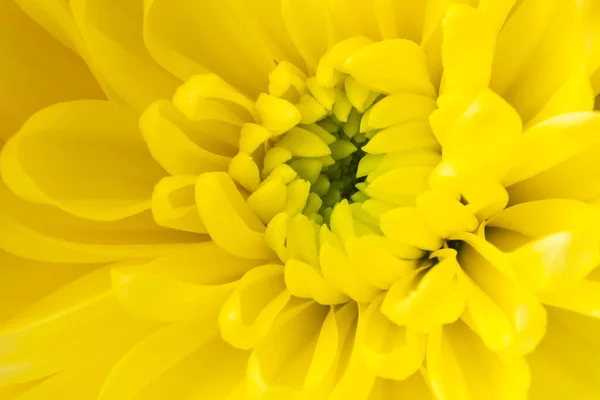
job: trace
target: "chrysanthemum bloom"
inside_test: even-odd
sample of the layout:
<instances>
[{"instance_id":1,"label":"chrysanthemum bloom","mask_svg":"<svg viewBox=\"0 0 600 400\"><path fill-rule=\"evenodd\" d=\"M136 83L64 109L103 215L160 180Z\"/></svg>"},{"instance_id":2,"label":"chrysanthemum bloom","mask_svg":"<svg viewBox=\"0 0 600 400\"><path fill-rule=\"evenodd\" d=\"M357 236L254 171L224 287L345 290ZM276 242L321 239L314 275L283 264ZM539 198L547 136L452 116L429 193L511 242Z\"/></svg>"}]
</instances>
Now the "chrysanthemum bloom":
<instances>
[{"instance_id":1,"label":"chrysanthemum bloom","mask_svg":"<svg viewBox=\"0 0 600 400\"><path fill-rule=\"evenodd\" d=\"M21 400L378 399L600 399L600 195L600 115L592 111L600 83L600 6L597 1L555 0L142 0L0 0L0 139L5 140L0 159L0 398Z\"/></svg>"}]
</instances>

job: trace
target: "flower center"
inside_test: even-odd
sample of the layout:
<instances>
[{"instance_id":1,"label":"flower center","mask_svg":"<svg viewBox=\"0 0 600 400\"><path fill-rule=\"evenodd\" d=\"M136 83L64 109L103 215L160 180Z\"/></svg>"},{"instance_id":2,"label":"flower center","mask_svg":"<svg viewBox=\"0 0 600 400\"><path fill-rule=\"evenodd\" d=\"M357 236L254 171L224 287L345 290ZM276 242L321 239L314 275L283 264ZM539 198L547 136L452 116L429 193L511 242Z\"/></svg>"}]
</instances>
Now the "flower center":
<instances>
[{"instance_id":1,"label":"flower center","mask_svg":"<svg viewBox=\"0 0 600 400\"><path fill-rule=\"evenodd\" d=\"M451 158L442 159L441 148L430 123L430 117L437 109L436 99L421 49L411 41L395 40L373 43L368 39L357 37L339 43L323 56L312 77L288 62L281 62L271 73L268 93L261 94L255 102L256 122L242 125L239 153L230 161L229 174L246 192L246 204L265 226L265 241L285 266L285 285L296 297L311 298L322 304L339 304L352 300L369 304L395 284L406 297L420 285L426 275L454 282L459 267L456 261L458 246L468 232L475 232L483 220L506 205L505 189L489 182ZM454 309L441 319L456 318Z\"/></svg>"}]
</instances>

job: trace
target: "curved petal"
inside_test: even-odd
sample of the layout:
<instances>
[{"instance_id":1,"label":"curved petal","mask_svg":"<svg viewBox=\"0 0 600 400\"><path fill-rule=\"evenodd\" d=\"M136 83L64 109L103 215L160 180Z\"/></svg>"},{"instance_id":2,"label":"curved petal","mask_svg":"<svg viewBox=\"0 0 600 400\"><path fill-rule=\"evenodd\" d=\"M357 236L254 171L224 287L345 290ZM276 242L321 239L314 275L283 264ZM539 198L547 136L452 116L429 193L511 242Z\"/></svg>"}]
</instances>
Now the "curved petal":
<instances>
[{"instance_id":1,"label":"curved petal","mask_svg":"<svg viewBox=\"0 0 600 400\"><path fill-rule=\"evenodd\" d=\"M136 317L164 322L173 322L215 317L227 297L235 288L235 284L211 285L198 285L178 280L166 274L146 273L142 265L138 268L125 267L113 269L111 276L115 294L126 309ZM178 264L174 263L169 266L176 269Z\"/></svg>"},{"instance_id":2,"label":"curved petal","mask_svg":"<svg viewBox=\"0 0 600 400\"><path fill-rule=\"evenodd\" d=\"M564 199L547 199L519 204L508 208L502 211L488 221L487 226L512 231L533 238L540 238L561 232L590 232L589 227L599 227L600 217L597 208L585 203L574 200Z\"/></svg>"},{"instance_id":3,"label":"curved petal","mask_svg":"<svg viewBox=\"0 0 600 400\"><path fill-rule=\"evenodd\" d=\"M207 237L162 228L155 223L149 211L116 221L92 221L79 218L51 206L27 203L16 197L0 182L0 248L13 254L29 259L57 263L98 263L121 260L127 258L139 258L163 255L178 248L185 247L188 243L206 240Z\"/></svg>"},{"instance_id":4,"label":"curved petal","mask_svg":"<svg viewBox=\"0 0 600 400\"><path fill-rule=\"evenodd\" d=\"M198 178L196 185L196 202L201 218L211 237L220 247L237 256L246 258L267 260L273 258L274 254L265 241L265 227L255 214L251 210L228 175L224 173L205 173Z\"/></svg>"},{"instance_id":5,"label":"curved petal","mask_svg":"<svg viewBox=\"0 0 600 400\"><path fill-rule=\"evenodd\" d=\"M93 272L63 287L34 305L25 312L11 319L0 327L0 382L5 383L17 383L45 377L74 366L89 356L102 351L104 346L112 347L139 335L152 326L134 319L122 311L114 296L110 294L109 267Z\"/></svg>"},{"instance_id":6,"label":"curved petal","mask_svg":"<svg viewBox=\"0 0 600 400\"><path fill-rule=\"evenodd\" d=\"M321 58L329 49L334 43L334 30L331 19L332 17L328 11L325 3L319 0L282 0L281 3L283 20L292 41L305 61L310 73L314 72ZM301 68L305 66L300 65Z\"/></svg>"},{"instance_id":7,"label":"curved petal","mask_svg":"<svg viewBox=\"0 0 600 400\"><path fill-rule=\"evenodd\" d=\"M331 15L345 37L364 36L376 40L380 40L380 34L375 16L375 10L372 0L327 0L330 10Z\"/></svg>"},{"instance_id":8,"label":"curved petal","mask_svg":"<svg viewBox=\"0 0 600 400\"><path fill-rule=\"evenodd\" d=\"M422 37L424 25L425 12L428 2L409 2L402 0L372 0L375 14L381 35L385 39L402 38L411 40L416 43L420 43Z\"/></svg>"},{"instance_id":9,"label":"curved petal","mask_svg":"<svg viewBox=\"0 0 600 400\"><path fill-rule=\"evenodd\" d=\"M264 42L268 45L271 53L276 61L287 61L302 69L305 67L305 62L298 50L295 46L286 28L282 13L281 0L262 0L263 6L257 8L255 0L235 0L243 8L244 12L255 16L257 25L256 29L262 33Z\"/></svg>"},{"instance_id":10,"label":"curved petal","mask_svg":"<svg viewBox=\"0 0 600 400\"><path fill-rule=\"evenodd\" d=\"M80 277L96 267L95 265L57 264L39 262L18 257L0 250L0 322L4 322L7 318L15 316L39 300L45 297L58 288Z\"/></svg>"},{"instance_id":11,"label":"curved petal","mask_svg":"<svg viewBox=\"0 0 600 400\"><path fill-rule=\"evenodd\" d=\"M90 100L57 104L35 114L20 130L18 140L18 156L21 168L31 179L37 188L48 197L53 204L66 211L84 218L107 221L121 219L141 212L150 208L150 199L154 185L164 173L149 155L138 129L135 117L108 102ZM2 174L11 174L5 168Z\"/></svg>"},{"instance_id":12,"label":"curved petal","mask_svg":"<svg viewBox=\"0 0 600 400\"><path fill-rule=\"evenodd\" d=\"M279 265L265 265L253 269L246 274L235 284L236 288L221 309L219 317L220 328L223 339L235 347L242 349L251 349L265 336L279 314L289 302L291 295L285 288L283 277L283 267Z\"/></svg>"},{"instance_id":13,"label":"curved petal","mask_svg":"<svg viewBox=\"0 0 600 400\"><path fill-rule=\"evenodd\" d=\"M254 349L249 361L247 375L249 390L258 397L280 395L289 395L300 390L304 384L317 343L316 339L327 315L328 308L317 304L311 301L303 301L288 309L277 318L274 326L258 345ZM280 343L277 347L273 346L274 342Z\"/></svg>"},{"instance_id":14,"label":"curved petal","mask_svg":"<svg viewBox=\"0 0 600 400\"><path fill-rule=\"evenodd\" d=\"M9 138L30 115L42 108L58 102L89 98L104 98L102 91L84 63L78 56L38 26L11 0L1 0L0 5L0 35L7 39L0 41L0 76L7 77L0 81L0 117L3 121L0 130L0 141ZM27 10L32 6L23 4ZM58 8L64 7L56 4Z\"/></svg>"},{"instance_id":15,"label":"curved petal","mask_svg":"<svg viewBox=\"0 0 600 400\"><path fill-rule=\"evenodd\" d=\"M591 156L597 152L600 145L597 132L600 127L600 116L590 112L564 114L547 120L534 126L526 131L516 145L515 163L503 180L503 184L508 188L512 203L542 199L546 197L564 197L585 200L593 200L594 196L598 196L598 184L595 180L595 162L590 162ZM548 185L548 180L555 180L556 184L552 187ZM532 152L536 152L536 157L531 157ZM565 191L561 192L564 187Z\"/></svg>"},{"instance_id":16,"label":"curved petal","mask_svg":"<svg viewBox=\"0 0 600 400\"><path fill-rule=\"evenodd\" d=\"M383 295L371 302L359 320L357 331L356 350L361 354L366 366L374 375L388 379L402 380L407 378L420 369L423 363L425 355L425 336L420 334L409 328L397 325L386 317L380 308L383 299Z\"/></svg>"},{"instance_id":17,"label":"curved petal","mask_svg":"<svg viewBox=\"0 0 600 400\"><path fill-rule=\"evenodd\" d=\"M452 325L448 325L431 335L428 343L427 362L429 377L439 400L487 399L488 398L524 400L528 398L530 375L527 364L522 357L498 354L489 350L474 333L468 327L461 323L457 323Z\"/></svg>"},{"instance_id":18,"label":"curved petal","mask_svg":"<svg viewBox=\"0 0 600 400\"><path fill-rule=\"evenodd\" d=\"M505 275L502 266L496 266L497 261L493 258L489 258L489 254L480 254L476 248L464 245L459 254L459 262L465 273L462 280L466 294L466 310L462 318L482 339L486 346L495 351L506 349L511 349L517 354L523 354L531 352L543 337L546 327L546 314L544 309L537 299L510 276ZM507 257L499 252L498 257ZM475 241L475 235L468 241Z\"/></svg>"},{"instance_id":19,"label":"curved petal","mask_svg":"<svg viewBox=\"0 0 600 400\"><path fill-rule=\"evenodd\" d=\"M150 56L145 47L142 36L142 19L143 5L139 2L128 3L116 0L71 0L70 6L84 41L88 57L90 62L115 94L129 105L140 111L157 99L170 97L179 83L177 79L158 65Z\"/></svg>"},{"instance_id":20,"label":"curved petal","mask_svg":"<svg viewBox=\"0 0 600 400\"><path fill-rule=\"evenodd\" d=\"M16 0L15 2L19 5L24 12L64 45L69 47L75 51L81 50L83 45L79 31L78 31L68 3L63 2L59 0L53 0L42 2L34 0Z\"/></svg>"},{"instance_id":21,"label":"curved petal","mask_svg":"<svg viewBox=\"0 0 600 400\"><path fill-rule=\"evenodd\" d=\"M576 70L586 67L585 44L581 8L577 1L531 0L522 3L508 19L498 38L490 87L501 95L518 110L525 123L531 120L544 108L546 104Z\"/></svg>"},{"instance_id":22,"label":"curved petal","mask_svg":"<svg viewBox=\"0 0 600 400\"><path fill-rule=\"evenodd\" d=\"M572 312L548 307L549 321L547 332L544 339L536 351L530 354L527 358L530 365L532 378L530 396L531 400L571 398L575 393L578 399L587 400L597 399L600 392L600 372L597 367L597 361L600 354L600 324L598 320Z\"/></svg>"},{"instance_id":23,"label":"curved petal","mask_svg":"<svg viewBox=\"0 0 600 400\"><path fill-rule=\"evenodd\" d=\"M166 99L153 104L145 110L140 119L140 128L152 156L162 167L172 175L198 175L205 172L218 171L226 171L231 158L214 152L214 148L219 145L211 143L204 147L194 142L181 125L184 116L177 115L173 105ZM199 136L206 136L199 132ZM207 139L211 141L210 135Z\"/></svg>"},{"instance_id":24,"label":"curved petal","mask_svg":"<svg viewBox=\"0 0 600 400\"><path fill-rule=\"evenodd\" d=\"M480 90L488 87L492 70L493 57L496 42L495 33L487 15L481 11L462 4L450 5L443 24L443 31L442 58L444 70L442 79L441 94L457 90L467 91L472 90Z\"/></svg>"},{"instance_id":25,"label":"curved petal","mask_svg":"<svg viewBox=\"0 0 600 400\"><path fill-rule=\"evenodd\" d=\"M218 329L213 322L200 321L201 322L171 324L157 331L137 344L114 366L107 379L98 398L100 400L126 400L145 398L151 394L164 398L184 399L201 394L211 399L225 399L234 386L242 380L247 354L232 348L218 338Z\"/></svg>"},{"instance_id":26,"label":"curved petal","mask_svg":"<svg viewBox=\"0 0 600 400\"><path fill-rule=\"evenodd\" d=\"M245 21L241 11L232 5L229 1L211 0L199 2L191 0L145 0L144 36L151 54L159 63L176 76L186 81L190 76L205 72L205 68L218 75L244 92L255 96L267 89L268 74L275 67L271 54L259 35L250 24Z\"/></svg>"},{"instance_id":27,"label":"curved petal","mask_svg":"<svg viewBox=\"0 0 600 400\"><path fill-rule=\"evenodd\" d=\"M257 266L256 262L236 257L226 252L211 242L193 245L150 262L143 263L137 262L113 269L111 273L113 292L126 310L140 318L169 322L205 319L215 320L221 307L230 294L238 285L237 280L247 271Z\"/></svg>"},{"instance_id":28,"label":"curved petal","mask_svg":"<svg viewBox=\"0 0 600 400\"><path fill-rule=\"evenodd\" d=\"M157 224L161 226L188 232L192 232L205 234L208 233L201 219L195 204L195 190L196 176L175 176L163 178L155 187L152 198L152 215Z\"/></svg>"}]
</instances>

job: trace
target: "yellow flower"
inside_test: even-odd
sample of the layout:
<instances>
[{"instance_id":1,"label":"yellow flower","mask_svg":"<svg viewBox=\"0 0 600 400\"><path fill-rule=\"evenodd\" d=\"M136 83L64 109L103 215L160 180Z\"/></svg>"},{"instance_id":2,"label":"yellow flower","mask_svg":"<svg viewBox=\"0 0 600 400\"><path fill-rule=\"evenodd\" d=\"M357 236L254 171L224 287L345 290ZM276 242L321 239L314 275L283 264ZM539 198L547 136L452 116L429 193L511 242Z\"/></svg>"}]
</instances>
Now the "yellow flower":
<instances>
[{"instance_id":1,"label":"yellow flower","mask_svg":"<svg viewBox=\"0 0 600 400\"><path fill-rule=\"evenodd\" d=\"M114 0L0 0L0 116L0 399L119 400L440 399L600 399L600 189L600 114L593 111L600 84L600 6L593 0L152 0L135 2Z\"/></svg>"}]
</instances>

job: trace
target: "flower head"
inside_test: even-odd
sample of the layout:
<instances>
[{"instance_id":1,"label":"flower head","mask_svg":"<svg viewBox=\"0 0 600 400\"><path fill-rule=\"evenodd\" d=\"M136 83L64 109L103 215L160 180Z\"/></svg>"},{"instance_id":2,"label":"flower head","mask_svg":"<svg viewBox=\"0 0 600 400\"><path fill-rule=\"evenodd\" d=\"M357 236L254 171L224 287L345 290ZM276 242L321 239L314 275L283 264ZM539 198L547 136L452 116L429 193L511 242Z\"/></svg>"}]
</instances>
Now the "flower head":
<instances>
[{"instance_id":1,"label":"flower head","mask_svg":"<svg viewBox=\"0 0 600 400\"><path fill-rule=\"evenodd\" d=\"M9 31L25 46L0 45L13 85L0 86L8 116L0 162L0 271L7 307L0 308L0 395L17 399L325 399L500 399L597 398L600 236L599 185L600 116L593 110L600 63L599 8L593 1L275 0L168 0L132 2L81 0L37 2L0 0Z\"/></svg>"}]
</instances>

